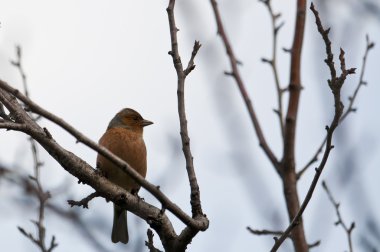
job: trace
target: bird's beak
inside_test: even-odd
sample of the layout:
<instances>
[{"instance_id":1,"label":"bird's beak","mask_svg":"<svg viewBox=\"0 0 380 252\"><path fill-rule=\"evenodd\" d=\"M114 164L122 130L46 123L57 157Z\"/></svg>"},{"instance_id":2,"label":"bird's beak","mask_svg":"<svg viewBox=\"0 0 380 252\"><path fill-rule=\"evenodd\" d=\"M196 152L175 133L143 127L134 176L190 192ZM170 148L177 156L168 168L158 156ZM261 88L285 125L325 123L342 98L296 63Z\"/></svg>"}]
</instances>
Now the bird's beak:
<instances>
[{"instance_id":1,"label":"bird's beak","mask_svg":"<svg viewBox=\"0 0 380 252\"><path fill-rule=\"evenodd\" d=\"M144 127L152 124L154 123L148 120L145 120L145 119L141 121L141 125Z\"/></svg>"}]
</instances>

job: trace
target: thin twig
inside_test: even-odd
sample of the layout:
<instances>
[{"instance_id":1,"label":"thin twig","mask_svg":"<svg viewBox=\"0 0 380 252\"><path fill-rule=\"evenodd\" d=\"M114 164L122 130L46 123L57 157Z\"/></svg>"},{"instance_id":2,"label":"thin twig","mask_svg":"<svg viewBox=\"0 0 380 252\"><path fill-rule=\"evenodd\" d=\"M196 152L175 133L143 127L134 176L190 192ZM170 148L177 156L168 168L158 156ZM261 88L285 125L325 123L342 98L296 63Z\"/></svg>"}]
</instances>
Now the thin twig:
<instances>
[{"instance_id":1,"label":"thin twig","mask_svg":"<svg viewBox=\"0 0 380 252\"><path fill-rule=\"evenodd\" d=\"M16 45L16 54L17 58L15 61L13 60L10 61L11 64L17 68L22 79L22 81L24 89L24 93L26 97L29 97L29 93L27 84L27 80L26 75L23 68L21 58L22 60L22 50L20 46L18 45Z\"/></svg>"},{"instance_id":2,"label":"thin twig","mask_svg":"<svg viewBox=\"0 0 380 252\"><path fill-rule=\"evenodd\" d=\"M86 197L79 201L69 200L67 201L68 203L71 207L76 206L81 206L88 209L89 208L88 206L89 200L90 202L93 198L98 197L100 196L98 192L94 192L92 193Z\"/></svg>"},{"instance_id":3,"label":"thin twig","mask_svg":"<svg viewBox=\"0 0 380 252\"><path fill-rule=\"evenodd\" d=\"M366 37L366 47L362 61L362 63L360 75L358 83L352 95L347 99L349 99L349 103L347 108L340 119L340 123L342 123L347 117L352 112L356 112L357 108L354 108L354 103L361 87L367 84L367 83L364 79L364 74L365 72L368 53L374 46L374 42L371 42L368 35ZM312 157L307 163L297 174L297 179L299 179L303 174L311 165L317 161L318 161L318 157L322 151L327 139L326 140L326 136L315 153Z\"/></svg>"},{"instance_id":4,"label":"thin twig","mask_svg":"<svg viewBox=\"0 0 380 252\"><path fill-rule=\"evenodd\" d=\"M148 229L147 231L148 241L145 241L145 245L148 247L149 251L150 252L162 252L156 248L155 247L153 241L153 239L154 235L151 229Z\"/></svg>"},{"instance_id":5,"label":"thin twig","mask_svg":"<svg viewBox=\"0 0 380 252\"><path fill-rule=\"evenodd\" d=\"M338 125L343 112L344 107L341 101L341 89L347 76L355 73L355 68L346 69L344 56L344 52L341 48L339 57L341 72L340 76L337 76L336 74L331 47L331 42L328 37L329 29L325 30L322 25L319 15L312 2L310 8L315 16L319 33L322 35L326 48L327 59L325 61L329 68L331 77L328 81L328 84L333 94L334 100L334 117L330 125L331 126L326 126L327 138L325 150L320 164L315 170L316 172L304 200L295 216L282 236L279 237L270 252L276 251L290 233L299 223L302 215L311 199L316 186L329 157L330 152L333 148L332 141L333 134Z\"/></svg>"},{"instance_id":6,"label":"thin twig","mask_svg":"<svg viewBox=\"0 0 380 252\"><path fill-rule=\"evenodd\" d=\"M367 59L369 50L370 50L375 46L374 42L371 42L368 35L366 35L366 47L362 62L361 70L359 80L356 88L352 96L348 97L349 101L348 107L345 112L342 116L340 122L341 122L352 112L356 112L357 108L354 108L354 103L359 91L362 86L367 85L367 81L364 81L364 74L365 72Z\"/></svg>"},{"instance_id":7,"label":"thin twig","mask_svg":"<svg viewBox=\"0 0 380 252\"><path fill-rule=\"evenodd\" d=\"M278 33L281 28L284 24L284 21L277 25L277 21L281 15L280 13L276 14L273 11L271 3L271 0L259 0L265 4L269 12L271 19L273 40L272 45L272 59L268 60L263 58L262 61L267 63L271 66L274 77L277 92L278 108L273 111L278 115L280 124L280 130L283 139L284 137L284 126L283 109L282 100L284 92L284 88L281 88L277 66L277 41Z\"/></svg>"},{"instance_id":8,"label":"thin twig","mask_svg":"<svg viewBox=\"0 0 380 252\"><path fill-rule=\"evenodd\" d=\"M279 231L267 230L263 229L265 230L260 230L252 229L251 227L247 227L247 230L251 233L255 235L270 235L279 236L283 234L283 231Z\"/></svg>"},{"instance_id":9,"label":"thin twig","mask_svg":"<svg viewBox=\"0 0 380 252\"><path fill-rule=\"evenodd\" d=\"M218 5L216 0L210 0L214 14L217 26L217 33L221 38L225 47L227 55L229 59L231 68L231 72L226 72L226 74L233 77L238 87L247 109L252 123L259 141L260 146L263 150L266 155L267 156L278 173L280 172L279 169L280 165L278 159L272 151L267 142L262 131L259 121L257 117L251 100L246 89L238 68L238 61L236 57L225 30L223 26L222 20L218 9Z\"/></svg>"},{"instance_id":10,"label":"thin twig","mask_svg":"<svg viewBox=\"0 0 380 252\"><path fill-rule=\"evenodd\" d=\"M355 222L352 222L349 228L343 220L340 213L339 206L340 208L340 203L336 202L327 186L326 182L324 181L322 181L322 185L327 194L330 201L333 205L335 209L338 219L335 223L335 225L341 225L344 230L346 233L348 241L349 247L349 252L353 252L352 242L352 238L351 236L352 232L355 227Z\"/></svg>"},{"instance_id":11,"label":"thin twig","mask_svg":"<svg viewBox=\"0 0 380 252\"><path fill-rule=\"evenodd\" d=\"M251 227L247 227L247 230L251 233L255 235L266 235L277 236L281 236L283 233L283 231L277 231L269 230L263 229L265 230L260 230L252 229ZM320 240L317 241L311 244L308 244L308 247L309 249L312 248L319 246L321 242ZM290 233L288 238L291 237L292 234Z\"/></svg>"},{"instance_id":12,"label":"thin twig","mask_svg":"<svg viewBox=\"0 0 380 252\"><path fill-rule=\"evenodd\" d=\"M314 248L320 245L321 243L321 241L319 240L311 244L308 244L309 249Z\"/></svg>"}]
</instances>

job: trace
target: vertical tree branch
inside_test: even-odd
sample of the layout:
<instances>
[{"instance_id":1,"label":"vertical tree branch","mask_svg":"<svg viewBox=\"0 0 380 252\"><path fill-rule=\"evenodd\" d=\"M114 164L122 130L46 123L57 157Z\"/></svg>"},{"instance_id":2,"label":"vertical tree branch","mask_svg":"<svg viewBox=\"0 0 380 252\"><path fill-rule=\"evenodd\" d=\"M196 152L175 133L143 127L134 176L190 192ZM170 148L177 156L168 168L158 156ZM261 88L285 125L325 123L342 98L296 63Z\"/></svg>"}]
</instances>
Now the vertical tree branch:
<instances>
[{"instance_id":1,"label":"vertical tree branch","mask_svg":"<svg viewBox=\"0 0 380 252\"><path fill-rule=\"evenodd\" d=\"M303 42L306 10L306 0L297 0L295 28L292 48L291 51L290 78L288 89L289 93L289 99L285 123L285 130L283 151L282 166L281 172L282 176L284 194L289 218L291 221L296 215L300 206L297 189L297 181L295 165L295 148L296 126L300 95L302 87L301 82L301 55ZM302 220L301 218L292 232L292 237L291 237L295 251L299 252L304 251L308 251L308 245L305 236Z\"/></svg>"},{"instance_id":2,"label":"vertical tree branch","mask_svg":"<svg viewBox=\"0 0 380 252\"><path fill-rule=\"evenodd\" d=\"M264 58L263 57L262 61L267 63L271 66L274 77L275 84L277 93L277 101L278 105L277 109L274 109L275 113L278 115L279 119L281 135L284 140L284 128L283 107L282 102L283 95L286 89L281 88L277 66L277 39L278 33L281 28L284 24L284 21L277 25L277 21L281 14L275 14L271 4L271 0L259 0L265 4L269 12L271 18L272 32L273 37L272 48L272 59L269 60Z\"/></svg>"},{"instance_id":3,"label":"vertical tree branch","mask_svg":"<svg viewBox=\"0 0 380 252\"><path fill-rule=\"evenodd\" d=\"M174 12L175 0L170 0L167 9L169 23L171 43L171 50L169 53L172 57L174 66L177 74L178 82L177 97L178 95L178 109L180 124L180 132L183 151L186 162L186 168L191 190L191 203L193 218L200 216L203 216L200 197L200 192L194 168L193 158L190 147L190 139L188 135L186 112L185 111L185 106L184 89L186 76L194 69L194 58L202 44L197 41L195 41L191 58L187 67L184 71L178 49L177 31L178 32L175 21Z\"/></svg>"}]
</instances>

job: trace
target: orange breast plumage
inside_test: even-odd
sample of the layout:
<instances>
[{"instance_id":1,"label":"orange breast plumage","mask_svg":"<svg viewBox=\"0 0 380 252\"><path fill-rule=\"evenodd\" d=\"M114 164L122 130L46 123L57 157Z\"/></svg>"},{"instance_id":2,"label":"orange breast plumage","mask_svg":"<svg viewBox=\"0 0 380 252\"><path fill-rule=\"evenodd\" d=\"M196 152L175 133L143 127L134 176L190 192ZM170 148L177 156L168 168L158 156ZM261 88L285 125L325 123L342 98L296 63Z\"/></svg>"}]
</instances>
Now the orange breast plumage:
<instances>
[{"instance_id":1,"label":"orange breast plumage","mask_svg":"<svg viewBox=\"0 0 380 252\"><path fill-rule=\"evenodd\" d=\"M99 141L100 144L125 161L140 174L144 177L146 176L147 165L146 158L146 149L144 141L140 132L136 132L125 128L118 127L116 128L111 128L106 131ZM109 180L131 192L139 190L139 185L132 180L128 175L106 158L98 154L97 163L98 167Z\"/></svg>"}]
</instances>

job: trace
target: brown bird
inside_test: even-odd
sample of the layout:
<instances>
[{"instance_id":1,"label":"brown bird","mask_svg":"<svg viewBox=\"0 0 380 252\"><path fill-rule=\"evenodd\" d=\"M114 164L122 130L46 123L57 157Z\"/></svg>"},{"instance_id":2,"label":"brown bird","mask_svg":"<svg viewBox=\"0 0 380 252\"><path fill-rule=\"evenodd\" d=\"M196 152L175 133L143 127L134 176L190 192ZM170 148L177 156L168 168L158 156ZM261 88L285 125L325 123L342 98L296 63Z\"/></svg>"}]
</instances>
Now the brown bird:
<instances>
[{"instance_id":1,"label":"brown bird","mask_svg":"<svg viewBox=\"0 0 380 252\"><path fill-rule=\"evenodd\" d=\"M100 139L99 144L103 146L116 155L125 161L142 176L145 177L147 170L146 147L143 138L143 127L154 124L150 121L143 119L141 115L133 109L125 108L115 115L113 119L110 122L106 131ZM97 167L110 181L130 192L136 194L140 188L140 185L136 183L133 179L114 164L102 155L98 155L97 160ZM121 242L126 244L129 240L126 211L115 204L114 205L114 212L113 225L111 239L113 243Z\"/></svg>"}]
</instances>

